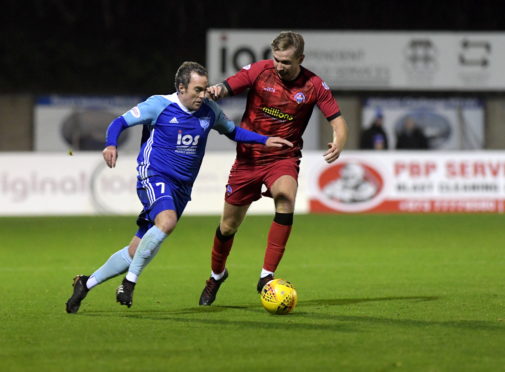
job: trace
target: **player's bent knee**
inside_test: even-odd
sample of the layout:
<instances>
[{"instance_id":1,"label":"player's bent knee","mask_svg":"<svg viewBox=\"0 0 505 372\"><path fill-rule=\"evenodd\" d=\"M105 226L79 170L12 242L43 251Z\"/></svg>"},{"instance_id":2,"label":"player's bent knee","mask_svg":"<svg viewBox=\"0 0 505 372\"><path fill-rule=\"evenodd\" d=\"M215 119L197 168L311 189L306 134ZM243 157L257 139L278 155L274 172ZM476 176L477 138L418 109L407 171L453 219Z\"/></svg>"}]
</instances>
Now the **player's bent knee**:
<instances>
[{"instance_id":1,"label":"player's bent knee","mask_svg":"<svg viewBox=\"0 0 505 372\"><path fill-rule=\"evenodd\" d=\"M174 220L169 218L162 218L156 220L155 226L161 231L168 236L175 228L178 220Z\"/></svg>"},{"instance_id":2,"label":"player's bent knee","mask_svg":"<svg viewBox=\"0 0 505 372\"><path fill-rule=\"evenodd\" d=\"M281 193L277 195L276 195L274 199L274 202L276 206L276 210L279 212L286 213L293 212L294 210L295 201L295 197L291 195Z\"/></svg>"},{"instance_id":3,"label":"player's bent knee","mask_svg":"<svg viewBox=\"0 0 505 372\"><path fill-rule=\"evenodd\" d=\"M219 227L221 234L225 236L229 236L235 234L238 229L238 225L222 222Z\"/></svg>"},{"instance_id":4,"label":"player's bent knee","mask_svg":"<svg viewBox=\"0 0 505 372\"><path fill-rule=\"evenodd\" d=\"M168 235L175 229L177 222L177 218L174 216L170 214L161 214L161 213L156 217L155 224L162 232Z\"/></svg>"},{"instance_id":5,"label":"player's bent knee","mask_svg":"<svg viewBox=\"0 0 505 372\"><path fill-rule=\"evenodd\" d=\"M175 224L173 223L168 222L164 223L160 223L155 225L164 233L168 235L175 229Z\"/></svg>"}]
</instances>

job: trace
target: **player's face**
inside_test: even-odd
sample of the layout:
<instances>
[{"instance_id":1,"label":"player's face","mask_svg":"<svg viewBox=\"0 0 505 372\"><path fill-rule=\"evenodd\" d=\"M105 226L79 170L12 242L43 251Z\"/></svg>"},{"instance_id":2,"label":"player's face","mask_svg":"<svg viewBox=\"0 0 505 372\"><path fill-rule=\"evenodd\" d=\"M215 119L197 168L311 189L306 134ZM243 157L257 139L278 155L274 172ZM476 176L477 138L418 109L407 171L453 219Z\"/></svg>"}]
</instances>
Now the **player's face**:
<instances>
[{"instance_id":1,"label":"player's face","mask_svg":"<svg viewBox=\"0 0 505 372\"><path fill-rule=\"evenodd\" d=\"M304 57L303 55L296 58L295 52L295 48L291 47L283 51L274 51L272 52L274 64L276 70L281 79L288 81L296 79L300 71L300 66L303 61Z\"/></svg>"},{"instance_id":2,"label":"player's face","mask_svg":"<svg viewBox=\"0 0 505 372\"><path fill-rule=\"evenodd\" d=\"M208 84L208 79L206 76L202 76L196 73L192 73L189 83L187 88L181 84L179 87L179 98L181 102L187 109L191 111L195 111L199 109L203 102Z\"/></svg>"}]
</instances>

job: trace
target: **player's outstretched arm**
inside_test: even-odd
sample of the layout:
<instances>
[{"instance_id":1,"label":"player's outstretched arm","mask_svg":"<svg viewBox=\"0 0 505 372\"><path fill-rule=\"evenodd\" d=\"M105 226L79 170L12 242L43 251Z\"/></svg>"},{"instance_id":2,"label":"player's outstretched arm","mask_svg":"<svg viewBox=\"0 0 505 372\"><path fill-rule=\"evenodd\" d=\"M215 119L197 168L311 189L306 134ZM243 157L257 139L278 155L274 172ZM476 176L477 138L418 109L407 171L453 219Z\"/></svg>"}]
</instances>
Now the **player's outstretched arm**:
<instances>
[{"instance_id":1,"label":"player's outstretched arm","mask_svg":"<svg viewBox=\"0 0 505 372\"><path fill-rule=\"evenodd\" d=\"M333 141L328 144L328 150L323 154L324 158L327 163L331 163L339 158L340 154L344 147L347 140L348 134L348 127L346 122L342 115L330 121L330 125L332 126L333 130Z\"/></svg>"},{"instance_id":2,"label":"player's outstretched arm","mask_svg":"<svg viewBox=\"0 0 505 372\"><path fill-rule=\"evenodd\" d=\"M265 146L268 147L282 147L284 146L293 147L293 143L285 139L278 137L268 137L265 143Z\"/></svg>"},{"instance_id":3,"label":"player's outstretched arm","mask_svg":"<svg viewBox=\"0 0 505 372\"><path fill-rule=\"evenodd\" d=\"M293 147L293 144L289 141L280 137L269 137L237 126L230 132L224 134L229 138L234 141L238 142L251 143L262 144L268 147L281 147L286 146Z\"/></svg>"},{"instance_id":4,"label":"player's outstretched arm","mask_svg":"<svg viewBox=\"0 0 505 372\"><path fill-rule=\"evenodd\" d=\"M116 146L107 146L103 151L103 157L106 163L109 168L113 168L115 167L118 156L118 154Z\"/></svg>"}]
</instances>

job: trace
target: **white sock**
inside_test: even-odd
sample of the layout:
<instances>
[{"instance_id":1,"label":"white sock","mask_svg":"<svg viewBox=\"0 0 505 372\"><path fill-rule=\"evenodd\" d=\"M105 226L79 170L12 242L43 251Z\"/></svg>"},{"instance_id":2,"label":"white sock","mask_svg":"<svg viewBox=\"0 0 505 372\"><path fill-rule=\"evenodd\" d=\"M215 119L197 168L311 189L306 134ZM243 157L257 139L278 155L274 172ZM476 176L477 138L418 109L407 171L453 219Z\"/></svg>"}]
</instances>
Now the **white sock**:
<instances>
[{"instance_id":1,"label":"white sock","mask_svg":"<svg viewBox=\"0 0 505 372\"><path fill-rule=\"evenodd\" d=\"M219 274L217 274L212 271L211 270L211 275L216 281L221 279L224 275L225 274L225 270L223 270L223 272Z\"/></svg>"},{"instance_id":2,"label":"white sock","mask_svg":"<svg viewBox=\"0 0 505 372\"><path fill-rule=\"evenodd\" d=\"M269 275L270 275L274 276L274 272L269 271L264 269L262 269L260 276L260 278L263 278Z\"/></svg>"},{"instance_id":3,"label":"white sock","mask_svg":"<svg viewBox=\"0 0 505 372\"><path fill-rule=\"evenodd\" d=\"M136 273L128 272L126 276L126 279L131 282L136 283L138 278L139 277L135 274Z\"/></svg>"},{"instance_id":4,"label":"white sock","mask_svg":"<svg viewBox=\"0 0 505 372\"><path fill-rule=\"evenodd\" d=\"M86 287L89 289L90 289L97 285L98 283L97 279L93 276L89 277L86 283Z\"/></svg>"}]
</instances>

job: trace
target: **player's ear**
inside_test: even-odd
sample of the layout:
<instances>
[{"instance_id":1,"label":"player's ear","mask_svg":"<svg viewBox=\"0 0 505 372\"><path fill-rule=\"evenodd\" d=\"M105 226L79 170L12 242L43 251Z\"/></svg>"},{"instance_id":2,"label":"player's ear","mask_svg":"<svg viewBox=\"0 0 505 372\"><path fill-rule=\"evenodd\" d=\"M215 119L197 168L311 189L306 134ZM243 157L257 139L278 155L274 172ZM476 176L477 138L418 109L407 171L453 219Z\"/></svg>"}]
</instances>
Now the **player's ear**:
<instances>
[{"instance_id":1,"label":"player's ear","mask_svg":"<svg viewBox=\"0 0 505 372\"><path fill-rule=\"evenodd\" d=\"M305 56L303 53L300 57L299 63L302 64L304 60Z\"/></svg>"},{"instance_id":2,"label":"player's ear","mask_svg":"<svg viewBox=\"0 0 505 372\"><path fill-rule=\"evenodd\" d=\"M179 92L183 93L187 90L186 89L183 83L180 83L178 89Z\"/></svg>"}]
</instances>

